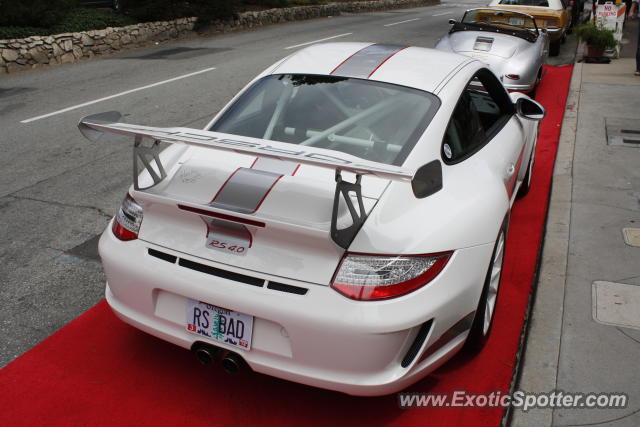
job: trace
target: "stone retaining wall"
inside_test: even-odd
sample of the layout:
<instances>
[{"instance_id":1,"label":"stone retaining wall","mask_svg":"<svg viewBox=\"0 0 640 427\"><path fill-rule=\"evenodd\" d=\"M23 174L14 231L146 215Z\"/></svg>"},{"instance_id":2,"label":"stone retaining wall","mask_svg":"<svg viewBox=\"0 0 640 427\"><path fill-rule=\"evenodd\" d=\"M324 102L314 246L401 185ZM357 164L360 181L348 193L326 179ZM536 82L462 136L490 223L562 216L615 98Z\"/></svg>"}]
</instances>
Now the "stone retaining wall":
<instances>
[{"instance_id":1,"label":"stone retaining wall","mask_svg":"<svg viewBox=\"0 0 640 427\"><path fill-rule=\"evenodd\" d=\"M0 40L0 74L6 72L14 72L50 64L72 63L82 58L91 58L96 55L113 53L126 48L138 46L153 41L174 39L192 34L197 17L177 19L173 21L144 23L122 27L73 33L66 33L48 36L34 36L23 39ZM236 19L214 22L207 30L218 32L224 32L292 21L339 15L344 12L351 13L414 7L438 4L441 0L379 0L377 1L361 1L345 3L330 3L325 5L303 6L241 13Z\"/></svg>"}]
</instances>

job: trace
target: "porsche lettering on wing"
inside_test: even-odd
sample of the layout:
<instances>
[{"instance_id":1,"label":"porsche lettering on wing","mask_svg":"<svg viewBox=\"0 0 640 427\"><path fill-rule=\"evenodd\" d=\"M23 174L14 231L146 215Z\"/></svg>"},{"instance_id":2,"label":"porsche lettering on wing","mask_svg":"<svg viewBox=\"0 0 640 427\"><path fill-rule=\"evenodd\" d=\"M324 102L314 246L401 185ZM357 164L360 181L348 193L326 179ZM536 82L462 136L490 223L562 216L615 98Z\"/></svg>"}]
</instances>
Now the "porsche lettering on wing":
<instances>
[{"instance_id":1,"label":"porsche lettering on wing","mask_svg":"<svg viewBox=\"0 0 640 427\"><path fill-rule=\"evenodd\" d=\"M225 136L219 136L206 131L195 132L195 130L185 131L173 128L157 128L119 123L106 123L100 120L100 114L82 118L79 127L89 127L104 132L110 132L154 139L167 142L178 143L189 143L196 144L201 143L214 144L219 147L246 153L257 154L261 153L266 156L285 156L290 159L328 164L332 166L341 165L363 173L379 173L393 176L409 181L413 176L412 172L396 167L386 167L382 164L378 164L371 162L362 162L334 154L320 153L316 150L291 149L275 146L275 142L250 141L230 138Z\"/></svg>"}]
</instances>

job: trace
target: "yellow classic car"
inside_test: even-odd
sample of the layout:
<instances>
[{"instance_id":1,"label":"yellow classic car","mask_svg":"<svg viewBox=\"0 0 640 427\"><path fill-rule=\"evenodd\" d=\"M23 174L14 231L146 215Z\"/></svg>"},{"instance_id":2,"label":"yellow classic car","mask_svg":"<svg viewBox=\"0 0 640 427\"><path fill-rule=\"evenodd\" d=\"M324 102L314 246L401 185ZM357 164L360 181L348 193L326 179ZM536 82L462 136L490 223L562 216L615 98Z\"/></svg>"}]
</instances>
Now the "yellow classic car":
<instances>
[{"instance_id":1,"label":"yellow classic car","mask_svg":"<svg viewBox=\"0 0 640 427\"><path fill-rule=\"evenodd\" d=\"M489 6L505 10L511 10L531 15L535 18L536 24L540 29L546 29L550 40L550 45L549 54L556 57L559 53L560 45L564 40L571 26L571 12L568 8L567 0L492 0Z\"/></svg>"}]
</instances>

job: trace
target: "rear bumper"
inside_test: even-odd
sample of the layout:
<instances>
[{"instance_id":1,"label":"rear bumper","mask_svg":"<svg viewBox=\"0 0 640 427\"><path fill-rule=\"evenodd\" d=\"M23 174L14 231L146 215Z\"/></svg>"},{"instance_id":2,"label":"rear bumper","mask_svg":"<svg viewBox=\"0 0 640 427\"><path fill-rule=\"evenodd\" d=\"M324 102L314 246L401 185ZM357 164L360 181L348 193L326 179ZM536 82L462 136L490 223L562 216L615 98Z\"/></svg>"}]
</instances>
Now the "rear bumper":
<instances>
[{"instance_id":1,"label":"rear bumper","mask_svg":"<svg viewBox=\"0 0 640 427\"><path fill-rule=\"evenodd\" d=\"M186 331L185 319L187 297L255 316L251 351L241 351L213 340L209 343L239 353L254 371L305 384L356 395L384 395L400 390L424 377L451 357L463 344L468 331L452 327L476 308L492 248L491 244L456 251L446 268L433 282L416 292L393 300L376 302L360 302L349 300L326 286L287 281L293 285L309 288L307 295L296 295L248 285L194 271L148 255L149 247L186 259L190 257L140 241L122 242L114 238L108 228L100 240L100 251L108 281L105 297L115 313L124 321L148 333L185 348L190 348L194 342L207 340ZM430 332L412 363L402 368L401 362L414 342L421 326L432 319ZM439 338L452 329L458 334L433 346ZM197 261L233 271L230 267L191 257ZM244 271L261 278L274 279L266 275Z\"/></svg>"},{"instance_id":2,"label":"rear bumper","mask_svg":"<svg viewBox=\"0 0 640 427\"><path fill-rule=\"evenodd\" d=\"M535 81L534 83L516 85L518 84L504 84L505 88L509 91L514 92L519 92L528 93L530 92L534 89L535 85Z\"/></svg>"},{"instance_id":3,"label":"rear bumper","mask_svg":"<svg viewBox=\"0 0 640 427\"><path fill-rule=\"evenodd\" d=\"M550 41L555 41L561 38L564 32L564 28L553 28L549 29L550 28L546 29Z\"/></svg>"}]
</instances>

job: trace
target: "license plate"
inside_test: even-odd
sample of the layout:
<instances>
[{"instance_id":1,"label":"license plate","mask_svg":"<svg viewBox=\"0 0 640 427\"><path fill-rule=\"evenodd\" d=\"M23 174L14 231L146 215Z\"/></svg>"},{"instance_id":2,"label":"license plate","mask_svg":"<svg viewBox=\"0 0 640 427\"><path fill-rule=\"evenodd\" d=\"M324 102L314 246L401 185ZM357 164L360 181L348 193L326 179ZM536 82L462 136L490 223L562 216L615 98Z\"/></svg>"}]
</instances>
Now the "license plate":
<instances>
[{"instance_id":1,"label":"license plate","mask_svg":"<svg viewBox=\"0 0 640 427\"><path fill-rule=\"evenodd\" d=\"M511 17L509 19L509 24L517 26L523 26L524 24L524 20L523 18Z\"/></svg>"},{"instance_id":2,"label":"license plate","mask_svg":"<svg viewBox=\"0 0 640 427\"><path fill-rule=\"evenodd\" d=\"M253 320L253 316L248 315L194 300L188 299L186 307L186 329L190 332L218 342L225 343L244 350L250 350L251 344Z\"/></svg>"}]
</instances>

